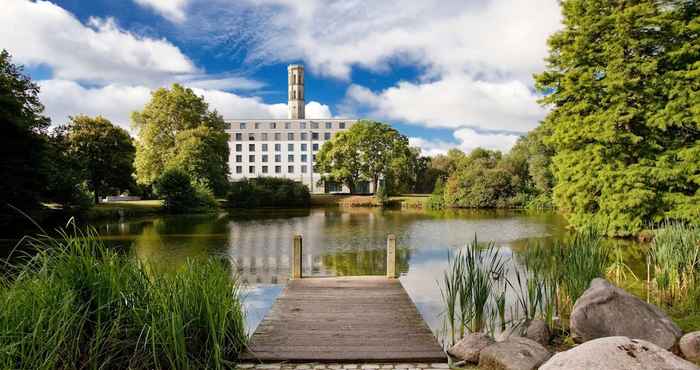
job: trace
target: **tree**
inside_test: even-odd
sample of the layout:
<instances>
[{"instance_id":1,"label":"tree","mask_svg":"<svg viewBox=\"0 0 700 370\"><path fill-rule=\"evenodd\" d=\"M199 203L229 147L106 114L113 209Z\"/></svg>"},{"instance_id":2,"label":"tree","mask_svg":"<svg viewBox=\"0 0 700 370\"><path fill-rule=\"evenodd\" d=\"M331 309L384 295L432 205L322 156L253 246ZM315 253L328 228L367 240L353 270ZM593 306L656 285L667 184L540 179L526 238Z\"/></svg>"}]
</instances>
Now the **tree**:
<instances>
[{"instance_id":1,"label":"tree","mask_svg":"<svg viewBox=\"0 0 700 370\"><path fill-rule=\"evenodd\" d=\"M48 137L47 143L47 155L43 170L47 180L47 184L42 193L42 198L50 201L59 203L65 206L77 206L80 208L87 208L94 205L94 194L90 193L86 185L85 169L80 159L72 153L68 132L68 126L64 125L55 128Z\"/></svg>"},{"instance_id":2,"label":"tree","mask_svg":"<svg viewBox=\"0 0 700 370\"><path fill-rule=\"evenodd\" d=\"M695 222L700 220L700 67L700 45L697 41L700 30L700 8L695 1L661 0L567 0L562 2L564 28L549 39L549 54L546 71L536 76L537 88L547 95L541 102L552 108L543 123L548 135L544 141L556 151L551 164L555 179L554 200L575 227L591 223L606 227L609 234L628 235L636 232L649 223L658 222L666 218Z\"/></svg>"},{"instance_id":3,"label":"tree","mask_svg":"<svg viewBox=\"0 0 700 370\"><path fill-rule=\"evenodd\" d=\"M207 212L216 209L217 203L209 188L193 179L185 172L179 169L168 169L158 178L154 184L156 192L163 200L163 206L164 210L170 213L190 213Z\"/></svg>"},{"instance_id":4,"label":"tree","mask_svg":"<svg viewBox=\"0 0 700 370\"><path fill-rule=\"evenodd\" d=\"M509 207L511 198L516 194L513 184L513 175L507 170L501 167L502 156L501 152L476 148L468 156L461 160L454 172L450 175L445 185L444 194L444 200L446 205L454 207L469 208L502 208Z\"/></svg>"},{"instance_id":5,"label":"tree","mask_svg":"<svg viewBox=\"0 0 700 370\"><path fill-rule=\"evenodd\" d=\"M95 203L99 202L99 197L110 191L128 189L133 187L133 181L135 149L130 136L127 131L114 125L108 120L100 116L94 118L83 115L70 117L70 122L67 126L68 140L70 144L71 154L77 158L82 168L90 190L94 193Z\"/></svg>"},{"instance_id":6,"label":"tree","mask_svg":"<svg viewBox=\"0 0 700 370\"><path fill-rule=\"evenodd\" d=\"M0 52L0 121L3 125L0 141L0 175L1 179L0 184L0 206L3 212L7 210L6 203L12 203L15 207L26 208L33 208L38 206L40 194L46 184L46 178L42 170L46 159L46 131L51 121L41 114L44 108L38 99L39 87L26 76L22 74L22 68L12 63L10 54L4 50Z\"/></svg>"},{"instance_id":7,"label":"tree","mask_svg":"<svg viewBox=\"0 0 700 370\"><path fill-rule=\"evenodd\" d=\"M325 143L317 155L317 170L325 174L323 179L344 182L353 193L358 181L363 180L371 181L374 189L378 189L379 180L382 176L386 178L403 179L414 177L415 173L411 169L417 159L416 152L409 147L407 138L386 124L372 121L362 120L354 124L349 130L339 133L331 140Z\"/></svg>"},{"instance_id":8,"label":"tree","mask_svg":"<svg viewBox=\"0 0 700 370\"><path fill-rule=\"evenodd\" d=\"M136 176L139 183L150 185L168 168L179 168L191 173L195 180L208 184L222 195L223 190L220 185L227 182L229 145L222 145L226 136L224 119L215 111L210 111L207 103L190 89L175 84L169 89L161 88L153 92L151 100L142 111L132 113L132 122L138 133L136 157Z\"/></svg>"}]
</instances>

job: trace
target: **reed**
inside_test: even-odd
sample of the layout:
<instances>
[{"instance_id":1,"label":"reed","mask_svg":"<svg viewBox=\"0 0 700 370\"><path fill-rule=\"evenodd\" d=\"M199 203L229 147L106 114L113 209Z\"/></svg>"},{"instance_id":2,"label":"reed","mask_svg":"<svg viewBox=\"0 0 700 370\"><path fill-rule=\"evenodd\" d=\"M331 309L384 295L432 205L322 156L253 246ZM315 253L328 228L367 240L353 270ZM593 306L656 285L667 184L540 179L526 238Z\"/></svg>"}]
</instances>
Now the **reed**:
<instances>
[{"instance_id":1,"label":"reed","mask_svg":"<svg viewBox=\"0 0 700 370\"><path fill-rule=\"evenodd\" d=\"M654 231L654 239L650 247L648 260L653 270L653 283L658 303L670 305L688 304L700 289L700 229L696 226L670 222L666 222L658 229Z\"/></svg>"},{"instance_id":2,"label":"reed","mask_svg":"<svg viewBox=\"0 0 700 370\"><path fill-rule=\"evenodd\" d=\"M240 301L240 286L225 261L211 259L204 261L189 260L178 272L160 272L155 264L138 262L132 257L105 247L93 229L82 231L72 224L55 238L44 236L24 239L35 249L35 254L22 256L19 263L5 266L7 273L0 280L0 368L25 369L224 369L233 365L246 341L243 312Z\"/></svg>"}]
</instances>

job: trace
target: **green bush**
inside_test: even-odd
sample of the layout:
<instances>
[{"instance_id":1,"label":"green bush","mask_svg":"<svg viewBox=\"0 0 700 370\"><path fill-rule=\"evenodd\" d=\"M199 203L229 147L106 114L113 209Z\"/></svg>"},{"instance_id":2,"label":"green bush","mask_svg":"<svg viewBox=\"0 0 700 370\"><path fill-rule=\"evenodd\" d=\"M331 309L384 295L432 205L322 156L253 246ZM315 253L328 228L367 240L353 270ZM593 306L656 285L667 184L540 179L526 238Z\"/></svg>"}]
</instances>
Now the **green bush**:
<instances>
[{"instance_id":1,"label":"green bush","mask_svg":"<svg viewBox=\"0 0 700 370\"><path fill-rule=\"evenodd\" d=\"M155 190L157 195L163 199L163 208L166 212L173 213L201 212L210 211L216 208L217 203L211 191L207 186L198 182L193 182L189 175L183 171L176 169L171 169L164 172L155 184Z\"/></svg>"},{"instance_id":2,"label":"green bush","mask_svg":"<svg viewBox=\"0 0 700 370\"><path fill-rule=\"evenodd\" d=\"M427 205L428 209L441 209L445 207L444 200L444 181L440 176L436 181L434 189L431 195L428 200Z\"/></svg>"},{"instance_id":3,"label":"green bush","mask_svg":"<svg viewBox=\"0 0 700 370\"><path fill-rule=\"evenodd\" d=\"M227 198L228 206L234 208L294 208L309 207L310 203L310 194L308 188L304 185L300 183L289 179L269 177L262 177L251 179L245 179L231 183L230 189Z\"/></svg>"},{"instance_id":4,"label":"green bush","mask_svg":"<svg viewBox=\"0 0 700 370\"><path fill-rule=\"evenodd\" d=\"M0 369L223 369L232 367L246 342L240 285L236 279L232 279L230 269L226 261L211 259L204 261L189 260L176 272L159 272L157 264L141 263L131 256L106 248L93 230L83 233L73 227L71 232L61 232L60 239L43 237L29 240L38 253L21 265L11 267L9 274L0 279Z\"/></svg>"}]
</instances>

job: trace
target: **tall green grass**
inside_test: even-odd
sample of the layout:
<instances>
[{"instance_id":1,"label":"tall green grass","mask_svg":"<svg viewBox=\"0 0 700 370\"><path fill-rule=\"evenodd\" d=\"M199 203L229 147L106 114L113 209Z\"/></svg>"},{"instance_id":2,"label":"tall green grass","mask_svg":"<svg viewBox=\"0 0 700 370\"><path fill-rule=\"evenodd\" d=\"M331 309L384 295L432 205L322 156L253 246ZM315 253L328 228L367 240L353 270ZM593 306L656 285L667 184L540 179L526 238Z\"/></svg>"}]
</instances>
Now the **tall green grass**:
<instances>
[{"instance_id":1,"label":"tall green grass","mask_svg":"<svg viewBox=\"0 0 700 370\"><path fill-rule=\"evenodd\" d=\"M0 280L0 369L225 369L234 364L246 341L240 286L225 261L211 259L204 261L189 260L178 272L160 272L155 264L139 262L129 256L105 247L94 230L81 231L73 225L66 230L61 230L56 238L44 236L24 239L37 251L31 255L25 255L21 263L5 266L6 273Z\"/></svg>"},{"instance_id":2,"label":"tall green grass","mask_svg":"<svg viewBox=\"0 0 700 370\"><path fill-rule=\"evenodd\" d=\"M657 303L669 305L700 305L696 298L700 295L700 229L696 226L670 222L665 224L660 228L654 231L654 239L650 247L648 260L653 270L653 279L648 283L653 284Z\"/></svg>"}]
</instances>

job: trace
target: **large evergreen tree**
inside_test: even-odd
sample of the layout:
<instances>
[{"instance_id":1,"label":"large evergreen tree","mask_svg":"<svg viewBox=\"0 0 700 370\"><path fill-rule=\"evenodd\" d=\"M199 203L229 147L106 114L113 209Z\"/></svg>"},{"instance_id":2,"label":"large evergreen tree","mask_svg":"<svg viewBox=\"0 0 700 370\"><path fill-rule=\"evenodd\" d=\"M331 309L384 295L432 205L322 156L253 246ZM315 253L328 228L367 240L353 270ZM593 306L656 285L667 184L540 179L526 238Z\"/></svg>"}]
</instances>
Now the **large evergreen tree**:
<instances>
[{"instance_id":1,"label":"large evergreen tree","mask_svg":"<svg viewBox=\"0 0 700 370\"><path fill-rule=\"evenodd\" d=\"M22 68L12 63L9 53L3 49L0 53L0 122L2 126L0 137L0 191L0 214L10 212L6 204L10 203L16 207L24 209L35 208L38 204L39 196L46 184L45 176L42 170L46 157L46 142L45 134L50 122L48 118L42 115L43 107L38 98L39 87L26 76L22 74Z\"/></svg>"},{"instance_id":2,"label":"large evergreen tree","mask_svg":"<svg viewBox=\"0 0 700 370\"><path fill-rule=\"evenodd\" d=\"M136 159L135 165L138 183L152 185L166 169L175 168L183 170L196 180L205 183L220 195L226 191L223 184L227 183L229 151L223 118L215 111L210 111L207 103L190 89L174 84L171 89L162 88L154 91L151 100L142 111L132 113L132 121L138 132Z\"/></svg>"},{"instance_id":3,"label":"large evergreen tree","mask_svg":"<svg viewBox=\"0 0 700 370\"><path fill-rule=\"evenodd\" d=\"M551 134L545 141L554 148L553 170L556 180L554 195L557 206L567 214L572 225L592 223L606 227L610 234L625 235L637 232L646 224L668 218L691 221L700 221L700 41L700 8L696 0L563 0L564 28L549 39L550 54L546 71L536 76L538 88L546 94L543 103L553 108L544 121L545 129Z\"/></svg>"}]
</instances>

